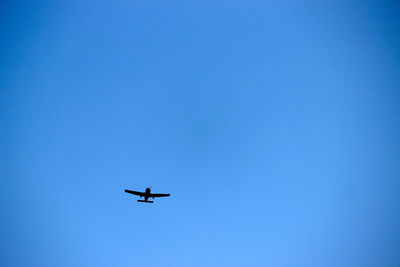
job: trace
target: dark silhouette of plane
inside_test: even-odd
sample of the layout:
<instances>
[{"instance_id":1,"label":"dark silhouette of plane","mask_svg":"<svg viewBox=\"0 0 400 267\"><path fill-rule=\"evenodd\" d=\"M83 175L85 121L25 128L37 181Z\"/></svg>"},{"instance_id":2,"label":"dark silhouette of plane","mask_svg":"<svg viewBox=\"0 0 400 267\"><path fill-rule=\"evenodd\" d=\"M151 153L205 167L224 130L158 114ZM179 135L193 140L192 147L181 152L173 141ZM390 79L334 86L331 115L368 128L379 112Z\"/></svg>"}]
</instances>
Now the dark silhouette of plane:
<instances>
[{"instance_id":1,"label":"dark silhouette of plane","mask_svg":"<svg viewBox=\"0 0 400 267\"><path fill-rule=\"evenodd\" d=\"M145 192L141 192L129 190L125 189L125 192L128 193L140 196L140 197L144 197L144 200L136 200L139 202L154 203L154 201L148 201L149 198L153 198L153 199L157 197L167 197L171 195L169 194L157 194L151 193L151 188L149 187L147 188L146 188Z\"/></svg>"}]
</instances>

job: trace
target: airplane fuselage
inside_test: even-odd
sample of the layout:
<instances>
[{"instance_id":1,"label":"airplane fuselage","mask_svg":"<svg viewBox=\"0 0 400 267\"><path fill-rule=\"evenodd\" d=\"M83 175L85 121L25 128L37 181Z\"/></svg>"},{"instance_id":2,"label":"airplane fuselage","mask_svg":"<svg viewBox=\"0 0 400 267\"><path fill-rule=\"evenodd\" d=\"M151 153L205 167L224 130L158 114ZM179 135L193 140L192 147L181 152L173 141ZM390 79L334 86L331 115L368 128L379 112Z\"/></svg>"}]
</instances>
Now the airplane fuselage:
<instances>
[{"instance_id":1,"label":"airplane fuselage","mask_svg":"<svg viewBox=\"0 0 400 267\"><path fill-rule=\"evenodd\" d=\"M145 194L144 197L145 201L148 201L148 197L149 198L151 193L151 189L149 187L147 188L146 189L144 193ZM154 197L153 198L154 200Z\"/></svg>"}]
</instances>

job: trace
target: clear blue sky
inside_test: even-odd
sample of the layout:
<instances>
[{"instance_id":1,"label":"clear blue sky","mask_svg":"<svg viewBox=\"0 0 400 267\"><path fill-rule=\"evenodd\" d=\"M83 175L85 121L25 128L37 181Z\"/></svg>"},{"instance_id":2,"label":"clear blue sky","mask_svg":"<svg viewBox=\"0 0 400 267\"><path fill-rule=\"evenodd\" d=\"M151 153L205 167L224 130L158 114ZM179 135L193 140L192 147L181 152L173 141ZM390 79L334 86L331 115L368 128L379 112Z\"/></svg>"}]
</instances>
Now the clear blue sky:
<instances>
[{"instance_id":1,"label":"clear blue sky","mask_svg":"<svg viewBox=\"0 0 400 267\"><path fill-rule=\"evenodd\" d=\"M392 1L3 1L0 5L1 48L0 53L0 152L1 175L0 266L7 266L291 266L302 267L317 266L400 266L400 8ZM148 186L160 193L172 193L170 198L160 199L151 205L136 202L137 197L124 193L124 189L143 190Z\"/></svg>"}]
</instances>

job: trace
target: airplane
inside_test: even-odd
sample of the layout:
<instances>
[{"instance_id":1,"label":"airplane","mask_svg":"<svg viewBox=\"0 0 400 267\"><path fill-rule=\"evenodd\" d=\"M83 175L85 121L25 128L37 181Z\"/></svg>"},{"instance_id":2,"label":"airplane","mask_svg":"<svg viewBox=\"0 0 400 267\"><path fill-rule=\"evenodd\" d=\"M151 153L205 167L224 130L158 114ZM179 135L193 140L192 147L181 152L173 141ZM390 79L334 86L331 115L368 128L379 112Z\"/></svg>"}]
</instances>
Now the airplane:
<instances>
[{"instance_id":1,"label":"airplane","mask_svg":"<svg viewBox=\"0 0 400 267\"><path fill-rule=\"evenodd\" d=\"M140 196L140 197L144 197L144 200L136 200L139 202L154 203L154 201L148 201L149 198L162 197L167 197L171 195L169 194L157 194L151 193L151 188L149 187L147 188L146 188L145 192L141 192L129 190L125 189L125 192L128 193Z\"/></svg>"}]
</instances>

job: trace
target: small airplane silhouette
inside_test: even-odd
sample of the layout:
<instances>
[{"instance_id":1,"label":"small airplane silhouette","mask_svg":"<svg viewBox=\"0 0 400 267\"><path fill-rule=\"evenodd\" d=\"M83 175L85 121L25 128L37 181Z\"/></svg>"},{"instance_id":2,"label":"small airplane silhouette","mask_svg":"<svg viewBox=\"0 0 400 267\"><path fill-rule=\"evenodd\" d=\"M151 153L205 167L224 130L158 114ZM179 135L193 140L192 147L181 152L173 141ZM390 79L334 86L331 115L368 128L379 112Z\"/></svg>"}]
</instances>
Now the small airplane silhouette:
<instances>
[{"instance_id":1,"label":"small airplane silhouette","mask_svg":"<svg viewBox=\"0 0 400 267\"><path fill-rule=\"evenodd\" d=\"M125 189L125 192L128 193L140 196L140 197L144 197L144 200L136 200L139 202L154 203L154 201L148 201L149 198L162 197L167 197L171 195L169 194L157 194L151 193L151 187L147 187L149 188L146 188L145 192L141 192L129 190Z\"/></svg>"}]
</instances>

